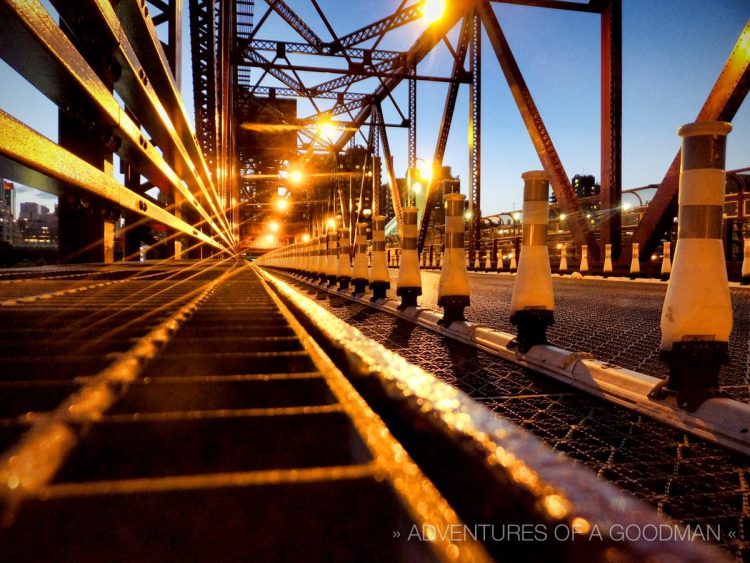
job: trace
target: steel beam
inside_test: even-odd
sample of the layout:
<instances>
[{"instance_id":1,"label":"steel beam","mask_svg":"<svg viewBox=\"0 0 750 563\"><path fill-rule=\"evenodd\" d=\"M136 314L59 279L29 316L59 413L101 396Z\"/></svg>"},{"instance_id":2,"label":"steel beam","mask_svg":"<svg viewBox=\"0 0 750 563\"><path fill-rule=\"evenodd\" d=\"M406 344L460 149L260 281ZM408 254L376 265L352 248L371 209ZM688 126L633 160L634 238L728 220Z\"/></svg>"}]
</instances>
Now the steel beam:
<instances>
[{"instance_id":1,"label":"steel beam","mask_svg":"<svg viewBox=\"0 0 750 563\"><path fill-rule=\"evenodd\" d=\"M622 115L622 11L621 0L604 0L604 10L601 16L601 176L600 208L602 212L600 224L600 244L611 244L612 260L618 260L621 254L622 196L622 145L621 141Z\"/></svg>"},{"instance_id":2,"label":"steel beam","mask_svg":"<svg viewBox=\"0 0 750 563\"><path fill-rule=\"evenodd\" d=\"M731 121L750 90L750 20L749 20L731 52L717 80L708 96L695 121L717 120ZM674 158L638 226L633 236L633 242L640 243L640 257L645 260L656 249L663 234L672 224L677 212L677 203L681 154L681 149Z\"/></svg>"},{"instance_id":3,"label":"steel beam","mask_svg":"<svg viewBox=\"0 0 750 563\"><path fill-rule=\"evenodd\" d=\"M408 127L407 150L407 204L411 207L412 197L412 185L414 178L416 166L417 152L417 141L416 137L417 129L417 80L412 76L408 82ZM416 67L412 72L416 74Z\"/></svg>"},{"instance_id":4,"label":"steel beam","mask_svg":"<svg viewBox=\"0 0 750 563\"><path fill-rule=\"evenodd\" d=\"M335 52L337 48L347 48L364 42L375 37L382 36L392 30L416 20L422 16L422 8L423 2L420 1L412 5L404 8L398 9L392 14L358 30L341 37L332 44L332 51Z\"/></svg>"},{"instance_id":5,"label":"steel beam","mask_svg":"<svg viewBox=\"0 0 750 563\"><path fill-rule=\"evenodd\" d=\"M422 252L428 231L430 218L437 199L440 195L435 188L435 175L442 165L449 135L460 84L456 81L450 84L447 92L432 164L433 168L433 173L426 187L425 207L423 211L418 242L418 252ZM457 76L465 73L464 65L468 49L473 19L466 15L463 20L453 65L452 76Z\"/></svg>"},{"instance_id":6,"label":"steel beam","mask_svg":"<svg viewBox=\"0 0 750 563\"><path fill-rule=\"evenodd\" d=\"M562 0L481 0L479 1L519 5L533 7L556 9L592 13L599 13L603 10L600 5L603 0L589 0L587 4Z\"/></svg>"},{"instance_id":7,"label":"steel beam","mask_svg":"<svg viewBox=\"0 0 750 563\"><path fill-rule=\"evenodd\" d=\"M517 64L491 5L480 1L477 6L481 19L510 88L515 101L543 167L550 176L551 185L563 211L568 215L568 223L575 242L580 245L588 244L590 256L596 261L599 257L599 247L577 199L572 186L519 68Z\"/></svg>"},{"instance_id":8,"label":"steel beam","mask_svg":"<svg viewBox=\"0 0 750 563\"><path fill-rule=\"evenodd\" d=\"M471 255L480 251L481 237L481 41L482 37L481 30L481 18L474 11L470 17L472 21L472 27L470 47L470 63L472 79L470 87L470 101L469 114L470 132L469 136L470 148L470 208L472 212L471 218L470 241Z\"/></svg>"},{"instance_id":9,"label":"steel beam","mask_svg":"<svg viewBox=\"0 0 750 563\"><path fill-rule=\"evenodd\" d=\"M0 172L3 176L52 194L63 194L65 185L70 185L111 202L116 205L163 224L170 228L190 236L223 252L229 252L228 248L165 210L152 204L150 200L122 186L109 174L92 166L0 109L0 129L6 134L0 135Z\"/></svg>"},{"instance_id":10,"label":"steel beam","mask_svg":"<svg viewBox=\"0 0 750 563\"><path fill-rule=\"evenodd\" d=\"M383 117L382 110L379 105L375 108L381 147L382 145L383 154L391 196L394 212L397 221L399 233L401 233L402 227L402 209L400 193L398 187L388 140L387 131L383 124Z\"/></svg>"},{"instance_id":11,"label":"steel beam","mask_svg":"<svg viewBox=\"0 0 750 563\"><path fill-rule=\"evenodd\" d=\"M215 78L216 60L215 0L190 0L190 21L191 37L194 103L196 132L200 145L212 174L215 174L216 158L216 82Z\"/></svg>"},{"instance_id":12,"label":"steel beam","mask_svg":"<svg viewBox=\"0 0 750 563\"><path fill-rule=\"evenodd\" d=\"M282 0L266 0L269 6L291 27L319 53L324 53L325 43L296 13L288 4Z\"/></svg>"},{"instance_id":13,"label":"steel beam","mask_svg":"<svg viewBox=\"0 0 750 563\"><path fill-rule=\"evenodd\" d=\"M349 47L345 48L340 48L336 45L330 45L321 53L308 43L269 40L265 39L253 39L248 43L248 47L256 51L284 52L288 55L293 54L324 56L333 56L338 57L343 56L355 59L359 59L373 61L380 61L402 56L404 53L400 51Z\"/></svg>"}]
</instances>

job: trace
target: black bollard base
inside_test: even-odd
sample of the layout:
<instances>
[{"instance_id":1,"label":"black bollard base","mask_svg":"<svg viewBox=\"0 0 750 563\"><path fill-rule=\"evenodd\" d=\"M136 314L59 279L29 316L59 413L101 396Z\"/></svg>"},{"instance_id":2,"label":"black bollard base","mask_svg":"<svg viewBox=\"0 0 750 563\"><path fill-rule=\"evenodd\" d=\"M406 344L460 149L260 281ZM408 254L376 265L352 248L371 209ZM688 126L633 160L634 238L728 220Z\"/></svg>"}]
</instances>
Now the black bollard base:
<instances>
[{"instance_id":1,"label":"black bollard base","mask_svg":"<svg viewBox=\"0 0 750 563\"><path fill-rule=\"evenodd\" d=\"M335 275L328 275L326 278L328 287L330 288L336 285L337 281L337 276Z\"/></svg>"},{"instance_id":2,"label":"black bollard base","mask_svg":"<svg viewBox=\"0 0 750 563\"><path fill-rule=\"evenodd\" d=\"M348 289L349 287L350 279L352 278L342 276L337 278L338 280L339 285L338 289L341 290L339 291Z\"/></svg>"},{"instance_id":3,"label":"black bollard base","mask_svg":"<svg viewBox=\"0 0 750 563\"><path fill-rule=\"evenodd\" d=\"M397 289L397 295L401 298L401 302L397 309L402 311L410 307L417 307L417 299L422 293L421 288L415 287L403 287Z\"/></svg>"},{"instance_id":4,"label":"black bollard base","mask_svg":"<svg viewBox=\"0 0 750 563\"><path fill-rule=\"evenodd\" d=\"M631 273L630 272L629 277L632 280L638 279L642 276L641 275L640 273Z\"/></svg>"},{"instance_id":5,"label":"black bollard base","mask_svg":"<svg viewBox=\"0 0 750 563\"><path fill-rule=\"evenodd\" d=\"M322 284L326 283L327 279L327 277L325 273L322 273L318 275L318 281L321 285Z\"/></svg>"},{"instance_id":6,"label":"black bollard base","mask_svg":"<svg viewBox=\"0 0 750 563\"><path fill-rule=\"evenodd\" d=\"M670 273L664 273L666 274L661 274L660 277L661 281L668 281L670 278Z\"/></svg>"},{"instance_id":7,"label":"black bollard base","mask_svg":"<svg viewBox=\"0 0 750 563\"><path fill-rule=\"evenodd\" d=\"M741 279L740 284L744 286L745 285L750 285L750 276L742 276Z\"/></svg>"},{"instance_id":8,"label":"black bollard base","mask_svg":"<svg viewBox=\"0 0 750 563\"><path fill-rule=\"evenodd\" d=\"M510 318L511 323L518 328L518 334L514 342L520 352L525 353L535 345L547 343L546 332L548 327L554 323L554 312L549 310L537 309L525 309L514 312Z\"/></svg>"},{"instance_id":9,"label":"black bollard base","mask_svg":"<svg viewBox=\"0 0 750 563\"><path fill-rule=\"evenodd\" d=\"M439 326L449 327L454 321L465 321L464 309L470 305L470 296L444 296L439 298L438 302L438 306L443 308L444 312L443 318L438 321Z\"/></svg>"},{"instance_id":10,"label":"black bollard base","mask_svg":"<svg viewBox=\"0 0 750 563\"><path fill-rule=\"evenodd\" d=\"M358 296L364 294L366 290L367 284L367 279L357 278L352 280L353 289L352 296Z\"/></svg>"},{"instance_id":11,"label":"black bollard base","mask_svg":"<svg viewBox=\"0 0 750 563\"><path fill-rule=\"evenodd\" d=\"M381 299L385 299L387 296L387 292L390 287L390 282L372 282L369 286L373 294L372 298L369 301L374 302Z\"/></svg>"},{"instance_id":12,"label":"black bollard base","mask_svg":"<svg viewBox=\"0 0 750 563\"><path fill-rule=\"evenodd\" d=\"M649 395L651 399L660 400L670 396L675 396L679 407L691 412L695 411L703 402L709 399L724 395L719 389L719 377L721 365L729 362L728 342L702 341L684 341L674 343L671 351L662 351L659 357L669 365L669 376L663 381L656 385Z\"/></svg>"}]
</instances>

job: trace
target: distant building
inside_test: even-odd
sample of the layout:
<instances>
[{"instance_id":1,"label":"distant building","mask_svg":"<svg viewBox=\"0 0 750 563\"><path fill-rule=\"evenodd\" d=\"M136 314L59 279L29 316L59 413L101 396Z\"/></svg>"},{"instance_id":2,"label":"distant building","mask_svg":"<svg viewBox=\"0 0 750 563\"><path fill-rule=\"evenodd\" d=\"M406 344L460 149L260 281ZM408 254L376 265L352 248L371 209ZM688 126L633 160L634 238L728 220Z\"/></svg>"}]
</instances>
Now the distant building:
<instances>
[{"instance_id":1,"label":"distant building","mask_svg":"<svg viewBox=\"0 0 750 563\"><path fill-rule=\"evenodd\" d=\"M0 244L14 245L19 242L14 214L15 204L15 191L13 182L2 180L2 191L0 194Z\"/></svg>"}]
</instances>

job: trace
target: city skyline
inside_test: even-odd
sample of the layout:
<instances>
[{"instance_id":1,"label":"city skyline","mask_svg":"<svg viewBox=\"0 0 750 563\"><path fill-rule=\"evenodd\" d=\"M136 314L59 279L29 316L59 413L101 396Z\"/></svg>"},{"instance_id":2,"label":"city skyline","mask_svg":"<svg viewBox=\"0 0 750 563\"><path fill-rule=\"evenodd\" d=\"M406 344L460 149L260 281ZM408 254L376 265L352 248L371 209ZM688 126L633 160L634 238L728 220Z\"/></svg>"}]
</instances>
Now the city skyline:
<instances>
[{"instance_id":1,"label":"city skyline","mask_svg":"<svg viewBox=\"0 0 750 563\"><path fill-rule=\"evenodd\" d=\"M644 0L623 1L623 189L659 183L679 146L677 127L695 119L750 14L750 3L743 0L724 0L708 3L698 0L677 0L655 3ZM593 174L599 182L599 17L590 14L499 4L493 5L569 177L579 174ZM487 38L483 38L482 211L484 215L520 207L521 172L541 167ZM49 101L27 85L4 63L0 63L0 73L7 88L0 89L0 107L25 121L53 140L57 138L55 109ZM431 160L446 88L445 84L419 83L417 145L418 158ZM468 190L467 104L468 87L462 85L444 162L462 179L462 193ZM397 7L397 0L379 1L369 0L356 4L336 1L331 23L337 31L349 31L385 15ZM750 104L744 103L733 121L734 130L728 138L727 169L750 166ZM424 30L424 22L414 22L389 34L380 47L404 49ZM184 19L183 96L192 120L192 92L189 47L188 17ZM397 176L406 174L406 132L392 129L390 138ZM445 46L436 48L418 67L421 74L443 73L450 63ZM295 39L294 32L275 15L270 16L257 37ZM31 191L16 182L18 203L28 200L50 205L55 196ZM310 2L299 0L289 4L317 30L322 27ZM302 72L301 79L310 86L326 78ZM402 108L407 85L403 84L394 93ZM299 115L314 113L308 102L299 101ZM372 79L355 85L357 91L370 91ZM386 121L398 119L396 111L385 105ZM456 29L449 35L455 43Z\"/></svg>"}]
</instances>

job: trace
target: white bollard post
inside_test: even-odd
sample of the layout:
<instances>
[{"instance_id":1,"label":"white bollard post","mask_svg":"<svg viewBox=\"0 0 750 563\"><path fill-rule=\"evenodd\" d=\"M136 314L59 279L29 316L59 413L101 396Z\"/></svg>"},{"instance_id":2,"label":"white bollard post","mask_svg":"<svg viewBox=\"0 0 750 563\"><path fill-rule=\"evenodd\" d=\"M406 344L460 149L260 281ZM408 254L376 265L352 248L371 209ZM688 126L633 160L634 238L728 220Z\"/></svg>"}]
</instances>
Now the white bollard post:
<instances>
[{"instance_id":1,"label":"white bollard post","mask_svg":"<svg viewBox=\"0 0 750 563\"><path fill-rule=\"evenodd\" d=\"M324 283L326 279L327 255L326 236L316 236L317 244L316 255L316 268L317 278L320 283Z\"/></svg>"},{"instance_id":2,"label":"white bollard post","mask_svg":"<svg viewBox=\"0 0 750 563\"><path fill-rule=\"evenodd\" d=\"M480 252L479 250L475 250L474 255L474 259L473 270L476 271L480 271L480 260L479 256Z\"/></svg>"},{"instance_id":3,"label":"white bollard post","mask_svg":"<svg viewBox=\"0 0 750 563\"><path fill-rule=\"evenodd\" d=\"M373 293L372 301L386 298L386 293L390 286L390 279L386 255L384 225L385 227L385 217L381 215L377 215L372 218L372 268L370 274L370 281L369 286Z\"/></svg>"},{"instance_id":4,"label":"white bollard post","mask_svg":"<svg viewBox=\"0 0 750 563\"><path fill-rule=\"evenodd\" d=\"M670 278L671 272L671 259L670 255L671 249L671 244L668 240L663 243L663 258L661 268L661 280L666 281Z\"/></svg>"},{"instance_id":5,"label":"white bollard post","mask_svg":"<svg viewBox=\"0 0 750 563\"><path fill-rule=\"evenodd\" d=\"M559 269L559 274L563 275L567 272L568 268L566 252L566 248L564 244L561 249L561 253Z\"/></svg>"},{"instance_id":6,"label":"white bollard post","mask_svg":"<svg viewBox=\"0 0 750 563\"><path fill-rule=\"evenodd\" d=\"M639 250L639 243L632 243L632 255L630 267L630 279L636 279L640 273Z\"/></svg>"},{"instance_id":7,"label":"white bollard post","mask_svg":"<svg viewBox=\"0 0 750 563\"><path fill-rule=\"evenodd\" d=\"M397 294L401 299L401 303L397 309L401 310L417 305L417 297L422 294L422 288L419 258L417 251L417 217L418 209L414 207L402 208L403 226L403 234L399 272L397 282Z\"/></svg>"},{"instance_id":8,"label":"white bollard post","mask_svg":"<svg viewBox=\"0 0 750 563\"><path fill-rule=\"evenodd\" d=\"M336 284L338 267L337 260L337 235L335 227L331 228L329 227L327 234L327 251L326 274L326 278L328 282L328 286L330 287Z\"/></svg>"},{"instance_id":9,"label":"white bollard post","mask_svg":"<svg viewBox=\"0 0 750 563\"><path fill-rule=\"evenodd\" d=\"M551 269L547 244L547 231L549 216L549 178L545 171L530 171L522 174L524 182L523 227L522 248L511 300L511 323L518 328L517 344L520 352L527 352L533 345L546 343L546 330L554 321L554 302Z\"/></svg>"},{"instance_id":10,"label":"white bollard post","mask_svg":"<svg viewBox=\"0 0 750 563\"><path fill-rule=\"evenodd\" d=\"M588 261L588 249L587 245L581 245L581 260L580 264L579 271L582 275L588 272L589 268Z\"/></svg>"},{"instance_id":11,"label":"white bollard post","mask_svg":"<svg viewBox=\"0 0 750 563\"><path fill-rule=\"evenodd\" d=\"M464 240L465 232L464 201L466 197L462 194L450 193L444 195L445 217L445 240L443 260L438 290L438 306L443 308L445 314L439 323L448 327L453 321L465 321L464 310L470 303L470 295L464 250Z\"/></svg>"},{"instance_id":12,"label":"white bollard post","mask_svg":"<svg viewBox=\"0 0 750 563\"><path fill-rule=\"evenodd\" d=\"M511 247L510 258L509 272L514 273L517 271L517 267L516 252L515 247Z\"/></svg>"},{"instance_id":13,"label":"white bollard post","mask_svg":"<svg viewBox=\"0 0 750 563\"><path fill-rule=\"evenodd\" d=\"M605 258L603 266L603 277L607 278L612 272L611 246L611 244L605 244Z\"/></svg>"},{"instance_id":14,"label":"white bollard post","mask_svg":"<svg viewBox=\"0 0 750 563\"><path fill-rule=\"evenodd\" d=\"M669 366L669 377L652 390L651 397L660 398L667 394L676 394L679 407L693 411L704 401L718 393L720 365L729 361L728 342L733 322L732 307L722 240L723 210L725 195L725 163L726 137L732 127L728 122L704 121L685 125L678 130L682 140L682 157L679 190L678 238L679 242L661 316L661 343L662 357Z\"/></svg>"},{"instance_id":15,"label":"white bollard post","mask_svg":"<svg viewBox=\"0 0 750 563\"><path fill-rule=\"evenodd\" d=\"M344 290L348 289L352 273L351 268L350 245L350 231L346 228L338 228L338 234L339 238L338 245L337 279L339 284L339 290Z\"/></svg>"},{"instance_id":16,"label":"white bollard post","mask_svg":"<svg viewBox=\"0 0 750 563\"><path fill-rule=\"evenodd\" d=\"M743 256L743 260L741 272L741 285L750 285L750 239L744 239Z\"/></svg>"},{"instance_id":17,"label":"white bollard post","mask_svg":"<svg viewBox=\"0 0 750 563\"><path fill-rule=\"evenodd\" d=\"M368 264L366 235L367 223L357 223L355 241L355 252L352 282L354 288L353 295L360 295L364 294L368 281Z\"/></svg>"},{"instance_id":18,"label":"white bollard post","mask_svg":"<svg viewBox=\"0 0 750 563\"><path fill-rule=\"evenodd\" d=\"M491 261L491 255L492 253L490 248L486 252L486 257L485 262L484 269L486 272L490 272L492 268Z\"/></svg>"}]
</instances>

